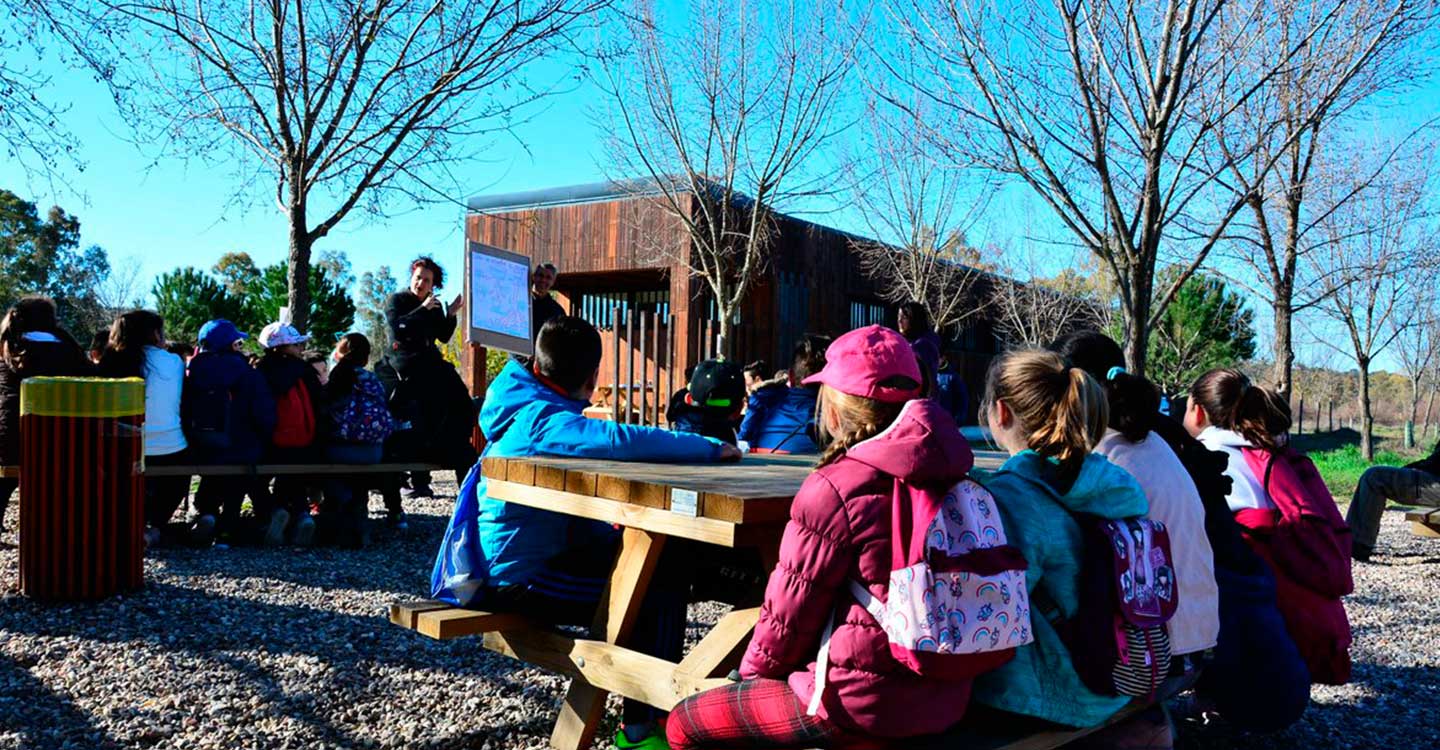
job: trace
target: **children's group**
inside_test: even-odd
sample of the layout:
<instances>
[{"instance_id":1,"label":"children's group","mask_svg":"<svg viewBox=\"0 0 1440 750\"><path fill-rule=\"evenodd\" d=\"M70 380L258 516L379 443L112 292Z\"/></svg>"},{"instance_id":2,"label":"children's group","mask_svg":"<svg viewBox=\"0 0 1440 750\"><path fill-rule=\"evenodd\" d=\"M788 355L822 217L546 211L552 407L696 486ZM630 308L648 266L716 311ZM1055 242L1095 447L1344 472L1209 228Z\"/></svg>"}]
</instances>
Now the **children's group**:
<instances>
[{"instance_id":1,"label":"children's group","mask_svg":"<svg viewBox=\"0 0 1440 750\"><path fill-rule=\"evenodd\" d=\"M1097 747L1170 747L1174 712L1244 730L1273 731L1295 722L1307 707L1312 683L1341 684L1350 680L1350 632L1341 598L1351 591L1349 530L1311 462L1287 445L1288 405L1235 369L1215 369L1194 382L1182 414L1166 415L1158 388L1126 369L1120 346L1099 332L1074 332L1043 350L1010 351L995 359L981 388L980 418L1007 459L997 471L980 471L957 423L969 401L917 305L902 312L900 331L872 325L833 339L804 336L783 373L711 359L697 365L669 404L669 430L585 418L599 378L601 335L581 317L556 316L540 327L533 358L511 360L490 385L478 417L489 457L557 456L655 462L743 461L745 452L811 453L817 463L794 500L773 569L754 571L758 587L759 620L732 684L690 697L668 713L628 700L614 744L621 748L872 748L943 732L1018 733L1108 725L1089 739ZM459 606L521 613L545 623L589 625L619 543L613 526L490 498L478 462L465 481L432 575L432 596ZM745 553L669 539L629 646L677 662L684 644L687 608L708 569L758 567ZM1136 699L1150 708L1110 721Z\"/></svg>"},{"instance_id":2,"label":"children's group","mask_svg":"<svg viewBox=\"0 0 1440 750\"><path fill-rule=\"evenodd\" d=\"M444 360L437 345L453 335L460 299L444 305L435 293L444 283L443 269L431 259L423 256L412 263L410 285L390 298L386 312L391 347L376 353L366 335L350 331L320 352L311 338L283 319L270 323L254 337L223 318L204 323L195 343L166 341L165 322L155 311L135 310L120 315L109 329L96 332L87 351L57 323L55 302L42 296L22 299L0 320L0 466L20 463L20 384L35 376L137 377L145 381L144 453L146 466L422 463L467 470L475 458L470 443L476 409L455 368ZM144 505L147 545L315 544L322 541L357 547L368 541L368 498L371 487L383 492L389 526L403 530L408 526L401 496L430 497L429 475L418 471L407 476L354 474L337 479L306 479L303 474L273 477L201 476L193 498L194 512L180 512L191 494L190 476L146 476ZM0 520L16 487L17 479L0 479Z\"/></svg>"}]
</instances>

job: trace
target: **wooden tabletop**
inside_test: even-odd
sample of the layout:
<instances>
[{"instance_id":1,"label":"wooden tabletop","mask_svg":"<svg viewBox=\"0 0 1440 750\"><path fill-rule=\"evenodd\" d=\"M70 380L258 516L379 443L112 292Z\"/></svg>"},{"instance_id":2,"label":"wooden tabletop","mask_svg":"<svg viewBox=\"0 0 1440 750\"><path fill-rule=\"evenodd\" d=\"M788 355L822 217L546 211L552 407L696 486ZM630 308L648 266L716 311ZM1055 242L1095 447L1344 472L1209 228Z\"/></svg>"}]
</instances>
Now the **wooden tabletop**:
<instances>
[{"instance_id":1,"label":"wooden tabletop","mask_svg":"<svg viewBox=\"0 0 1440 750\"><path fill-rule=\"evenodd\" d=\"M485 477L523 485L596 497L652 508L671 509L677 491L694 494L696 516L741 524L786 521L791 502L815 464L815 455L748 454L738 463L666 464L550 457L504 458L484 458L482 470ZM977 452L976 468L995 469L1003 462L1003 453Z\"/></svg>"}]
</instances>

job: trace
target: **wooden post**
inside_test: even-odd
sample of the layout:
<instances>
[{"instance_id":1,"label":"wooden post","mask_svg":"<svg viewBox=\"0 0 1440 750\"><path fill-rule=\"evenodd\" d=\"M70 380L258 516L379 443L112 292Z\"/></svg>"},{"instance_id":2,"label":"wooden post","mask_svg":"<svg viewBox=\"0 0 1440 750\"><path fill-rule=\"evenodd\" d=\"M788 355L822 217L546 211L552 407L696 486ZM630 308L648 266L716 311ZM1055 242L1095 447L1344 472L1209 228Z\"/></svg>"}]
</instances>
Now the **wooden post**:
<instances>
[{"instance_id":1,"label":"wooden post","mask_svg":"<svg viewBox=\"0 0 1440 750\"><path fill-rule=\"evenodd\" d=\"M621 422L620 407L620 397L619 393L620 385L620 328L619 324L620 306L612 307L611 327L614 344L613 349L614 360L613 365L614 376L612 382L612 420L617 423Z\"/></svg>"},{"instance_id":2,"label":"wooden post","mask_svg":"<svg viewBox=\"0 0 1440 750\"><path fill-rule=\"evenodd\" d=\"M638 343L641 349L640 356L641 373L638 384L640 389L639 418L641 424L649 424L649 419L646 378L649 357L646 348L647 343L645 314L638 310L634 313L638 318Z\"/></svg>"},{"instance_id":3,"label":"wooden post","mask_svg":"<svg viewBox=\"0 0 1440 750\"><path fill-rule=\"evenodd\" d=\"M676 345L676 318L672 314L668 319L667 334L668 340L667 355L668 363L666 379L666 390L664 397L668 406L668 400L675 391L674 384L677 364Z\"/></svg>"},{"instance_id":4,"label":"wooden post","mask_svg":"<svg viewBox=\"0 0 1440 750\"><path fill-rule=\"evenodd\" d=\"M628 355L626 401L624 412L624 423L631 424L633 415L632 400L634 395L635 367L635 343L634 335L635 313L634 309L628 309L626 317L626 348Z\"/></svg>"},{"instance_id":5,"label":"wooden post","mask_svg":"<svg viewBox=\"0 0 1440 750\"><path fill-rule=\"evenodd\" d=\"M462 371L471 397L483 399L488 383L487 359L488 355L487 349L479 344L467 343L465 349L467 361ZM477 421L472 428L471 444L477 452L484 451L485 439Z\"/></svg>"},{"instance_id":6,"label":"wooden post","mask_svg":"<svg viewBox=\"0 0 1440 750\"><path fill-rule=\"evenodd\" d=\"M1334 413L1334 401L1330 399L1328 409L1329 414L1328 419L1328 427L1330 432L1335 432Z\"/></svg>"},{"instance_id":7,"label":"wooden post","mask_svg":"<svg viewBox=\"0 0 1440 750\"><path fill-rule=\"evenodd\" d=\"M662 364L660 350L661 343L660 332L660 318L658 313L651 313L652 343L651 349L654 362L654 401L652 425L659 426L660 422L660 412L665 399L669 394L660 394L660 382L659 373Z\"/></svg>"},{"instance_id":8,"label":"wooden post","mask_svg":"<svg viewBox=\"0 0 1440 750\"><path fill-rule=\"evenodd\" d=\"M1305 404L1303 394L1300 394L1298 410L1298 418L1296 421L1297 426L1296 433L1298 435L1303 434L1303 430L1305 415Z\"/></svg>"}]
</instances>

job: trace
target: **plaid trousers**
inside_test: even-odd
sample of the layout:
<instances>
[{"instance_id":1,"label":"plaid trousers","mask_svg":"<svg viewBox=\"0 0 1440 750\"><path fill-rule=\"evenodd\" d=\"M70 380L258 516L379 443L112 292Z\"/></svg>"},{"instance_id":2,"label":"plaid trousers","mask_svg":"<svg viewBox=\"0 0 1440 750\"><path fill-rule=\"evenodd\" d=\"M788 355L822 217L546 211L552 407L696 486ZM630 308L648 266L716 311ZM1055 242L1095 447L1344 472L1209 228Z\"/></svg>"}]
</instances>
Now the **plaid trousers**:
<instances>
[{"instance_id":1,"label":"plaid trousers","mask_svg":"<svg viewBox=\"0 0 1440 750\"><path fill-rule=\"evenodd\" d=\"M721 687L687 698L673 709L666 725L667 738L672 750L771 748L832 748L838 750L870 750L881 747L878 742L842 728L819 716L807 716L805 706L784 680L756 679Z\"/></svg>"}]
</instances>

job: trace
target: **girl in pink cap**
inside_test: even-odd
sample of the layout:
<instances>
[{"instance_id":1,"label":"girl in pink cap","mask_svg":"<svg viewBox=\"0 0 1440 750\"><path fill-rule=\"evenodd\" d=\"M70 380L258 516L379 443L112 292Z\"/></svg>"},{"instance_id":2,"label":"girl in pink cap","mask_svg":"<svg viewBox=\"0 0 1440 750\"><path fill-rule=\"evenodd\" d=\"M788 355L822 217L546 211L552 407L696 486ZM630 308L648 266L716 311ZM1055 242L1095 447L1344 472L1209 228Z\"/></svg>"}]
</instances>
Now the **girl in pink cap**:
<instances>
[{"instance_id":1,"label":"girl in pink cap","mask_svg":"<svg viewBox=\"0 0 1440 750\"><path fill-rule=\"evenodd\" d=\"M770 577L760 618L739 670L742 681L688 698L673 709L666 728L671 748L852 748L880 746L897 739L941 732L959 721L970 698L971 680L923 677L893 657L886 633L851 591L851 581L875 595L884 594L892 570L891 515L896 498L910 487L949 489L965 479L974 457L950 415L935 402L918 398L923 377L910 344L898 332L872 325L841 336L827 349L825 368L803 382L820 384L818 427L826 446L818 465L794 499L776 567ZM817 675L816 661L827 629L830 634L823 674Z\"/></svg>"}]
</instances>

